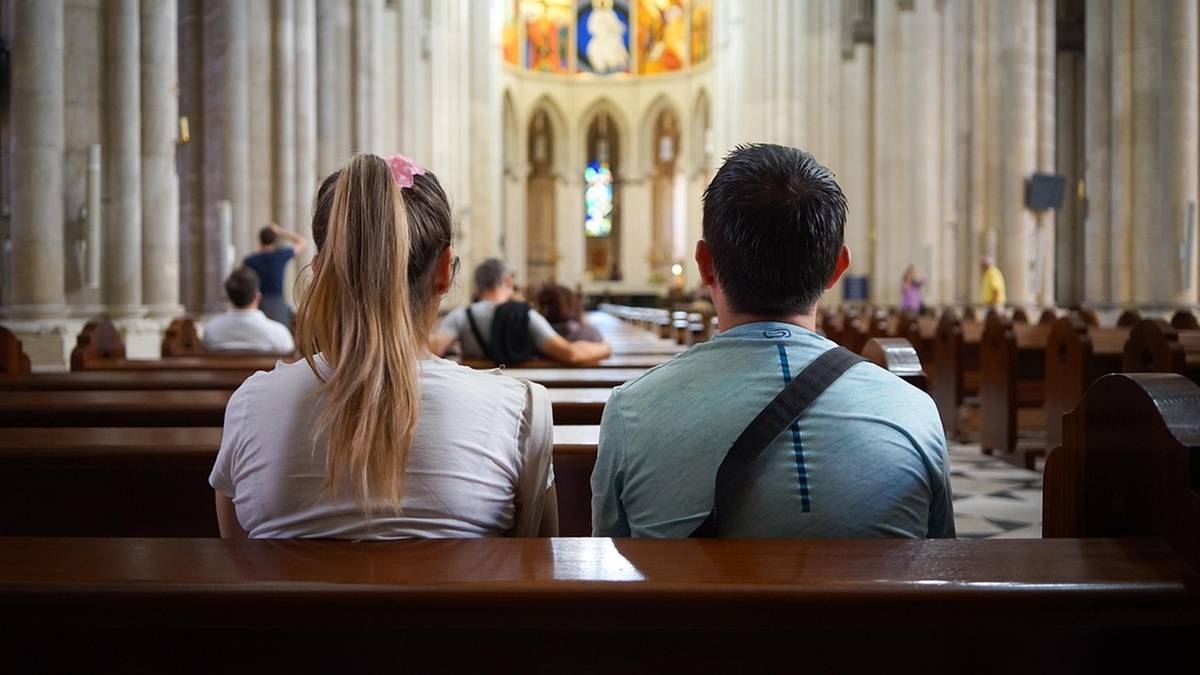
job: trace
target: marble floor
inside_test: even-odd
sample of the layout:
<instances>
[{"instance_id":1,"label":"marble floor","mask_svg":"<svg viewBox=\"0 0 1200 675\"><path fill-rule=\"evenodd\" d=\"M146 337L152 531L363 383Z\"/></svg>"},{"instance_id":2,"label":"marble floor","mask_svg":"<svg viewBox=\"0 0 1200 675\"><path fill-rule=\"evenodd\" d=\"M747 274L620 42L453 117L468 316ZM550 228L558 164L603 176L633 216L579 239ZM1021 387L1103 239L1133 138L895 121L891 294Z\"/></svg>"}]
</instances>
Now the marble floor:
<instances>
[{"instance_id":1,"label":"marble floor","mask_svg":"<svg viewBox=\"0 0 1200 675\"><path fill-rule=\"evenodd\" d=\"M978 444L963 444L951 443L949 449L951 468L951 485L954 497L955 521L958 536L962 538L1040 538L1042 515L1042 478L1041 474L983 454Z\"/></svg>"}]
</instances>

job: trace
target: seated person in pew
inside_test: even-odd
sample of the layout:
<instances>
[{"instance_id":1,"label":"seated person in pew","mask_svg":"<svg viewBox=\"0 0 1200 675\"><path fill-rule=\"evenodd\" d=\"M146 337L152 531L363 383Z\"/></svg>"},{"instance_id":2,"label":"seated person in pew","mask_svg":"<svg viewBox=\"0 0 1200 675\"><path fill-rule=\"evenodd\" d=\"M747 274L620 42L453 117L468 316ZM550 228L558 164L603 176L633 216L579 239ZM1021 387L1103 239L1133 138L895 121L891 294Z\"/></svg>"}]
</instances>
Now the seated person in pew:
<instances>
[{"instance_id":1,"label":"seated person in pew","mask_svg":"<svg viewBox=\"0 0 1200 675\"><path fill-rule=\"evenodd\" d=\"M705 192L701 239L695 254L702 282L709 287L722 330L709 341L615 389L604 410L596 465L592 478L594 535L674 538L692 536L753 537L953 537L955 533L946 444L938 412L929 396L892 374L853 355L816 333L816 305L821 293L834 285L850 265L850 251L842 244L847 201L831 174L809 154L793 148L767 144L742 146L731 153ZM763 432L754 448L744 472L734 474L719 502L720 521L713 520L718 472L736 439L799 373L797 397L816 397L796 414L780 414L772 432ZM828 388L807 376L824 367Z\"/></svg>"},{"instance_id":2,"label":"seated person in pew","mask_svg":"<svg viewBox=\"0 0 1200 675\"><path fill-rule=\"evenodd\" d=\"M588 324L583 316L582 305L577 295L568 288L557 284L547 284L538 291L537 302L542 314L558 334L570 342L580 341L591 342L604 342L604 338L595 327Z\"/></svg>"},{"instance_id":3,"label":"seated person in pew","mask_svg":"<svg viewBox=\"0 0 1200 675\"><path fill-rule=\"evenodd\" d=\"M225 281L224 288L233 309L206 321L203 337L204 346L211 351L253 351L276 354L291 354L295 349L293 336L286 326L268 318L259 308L262 297L258 275L254 270L244 266L235 269Z\"/></svg>"},{"instance_id":4,"label":"seated person in pew","mask_svg":"<svg viewBox=\"0 0 1200 675\"><path fill-rule=\"evenodd\" d=\"M476 371L430 355L427 340L441 298L451 286L456 260L452 248L452 216L447 197L435 176L405 158L358 155L320 186L311 228L317 248L312 281L297 310L297 345L305 360L253 375L230 397L222 439L212 476L221 535L260 538L394 539L408 537L462 537L554 535L558 529L552 466L551 403L543 387L494 372Z\"/></svg>"},{"instance_id":5,"label":"seated person in pew","mask_svg":"<svg viewBox=\"0 0 1200 675\"><path fill-rule=\"evenodd\" d=\"M547 320L527 303L514 300L514 283L511 271L503 261L490 258L479 265L474 274L475 287L478 300L467 307L460 307L446 314L431 337L431 350L438 355L444 355L456 341L460 344L464 358L486 358L498 364L515 364L541 356L564 364L575 365L596 362L611 356L612 350L606 342L570 341L558 334Z\"/></svg>"}]
</instances>

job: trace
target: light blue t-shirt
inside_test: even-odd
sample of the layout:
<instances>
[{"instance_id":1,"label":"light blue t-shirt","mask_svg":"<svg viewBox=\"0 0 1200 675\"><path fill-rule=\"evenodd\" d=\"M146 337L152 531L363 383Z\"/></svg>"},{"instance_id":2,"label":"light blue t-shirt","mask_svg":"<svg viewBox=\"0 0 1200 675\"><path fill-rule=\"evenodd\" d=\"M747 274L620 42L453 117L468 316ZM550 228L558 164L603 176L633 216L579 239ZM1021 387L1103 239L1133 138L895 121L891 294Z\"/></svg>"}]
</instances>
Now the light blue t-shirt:
<instances>
[{"instance_id":1,"label":"light blue t-shirt","mask_svg":"<svg viewBox=\"0 0 1200 675\"><path fill-rule=\"evenodd\" d=\"M721 505L720 536L756 538L951 537L955 535L946 443L938 412L928 395L874 364L860 362L842 375L753 463ZM686 538L712 509L717 469L734 439L794 376L835 343L794 324L759 321L727 330L614 391L604 410L596 465L592 478L594 535Z\"/></svg>"}]
</instances>

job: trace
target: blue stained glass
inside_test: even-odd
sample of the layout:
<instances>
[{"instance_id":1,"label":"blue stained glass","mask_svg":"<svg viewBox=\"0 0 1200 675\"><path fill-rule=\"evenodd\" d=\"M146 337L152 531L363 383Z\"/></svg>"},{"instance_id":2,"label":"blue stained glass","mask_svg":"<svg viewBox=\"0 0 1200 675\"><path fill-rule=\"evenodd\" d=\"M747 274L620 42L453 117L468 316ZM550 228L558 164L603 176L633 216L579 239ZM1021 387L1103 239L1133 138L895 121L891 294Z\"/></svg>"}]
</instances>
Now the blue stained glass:
<instances>
[{"instance_id":1,"label":"blue stained glass","mask_svg":"<svg viewBox=\"0 0 1200 675\"><path fill-rule=\"evenodd\" d=\"M613 181L611 171L607 165L592 160L584 170L585 190L584 200L585 212L585 236L595 238L609 237L612 230L613 208Z\"/></svg>"}]
</instances>

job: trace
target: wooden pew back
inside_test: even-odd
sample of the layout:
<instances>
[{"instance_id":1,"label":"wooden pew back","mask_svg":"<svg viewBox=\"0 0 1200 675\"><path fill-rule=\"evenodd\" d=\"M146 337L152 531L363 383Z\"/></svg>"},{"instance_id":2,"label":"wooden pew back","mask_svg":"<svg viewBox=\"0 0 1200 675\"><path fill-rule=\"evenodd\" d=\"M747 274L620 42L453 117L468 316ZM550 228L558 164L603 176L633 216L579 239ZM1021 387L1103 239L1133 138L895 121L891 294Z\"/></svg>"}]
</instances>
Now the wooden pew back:
<instances>
[{"instance_id":1,"label":"wooden pew back","mask_svg":"<svg viewBox=\"0 0 1200 675\"><path fill-rule=\"evenodd\" d=\"M1129 332L1128 328L1103 328L1091 327L1079 316L1071 315L1060 318L1052 324L1047 340L1045 374L1046 378L1044 406L1048 448L1056 447L1062 440L1062 416L1074 408L1093 381L1106 374L1120 371L1122 355Z\"/></svg>"},{"instance_id":2,"label":"wooden pew back","mask_svg":"<svg viewBox=\"0 0 1200 675\"><path fill-rule=\"evenodd\" d=\"M20 340L10 331L0 325L0 376L14 375L31 372L31 364L28 355L24 352Z\"/></svg>"},{"instance_id":3,"label":"wooden pew back","mask_svg":"<svg viewBox=\"0 0 1200 675\"><path fill-rule=\"evenodd\" d=\"M100 317L86 323L77 338L77 343L70 356L70 370L83 370L102 364L123 361L125 357L125 349L123 339L113 323L107 317Z\"/></svg>"},{"instance_id":4,"label":"wooden pew back","mask_svg":"<svg viewBox=\"0 0 1200 675\"><path fill-rule=\"evenodd\" d=\"M1200 566L1200 386L1176 374L1109 374L1096 381L1073 411L1065 416L1063 443L1047 460L1044 476L1044 537L1158 537L1170 543L1191 565Z\"/></svg>"}]
</instances>

